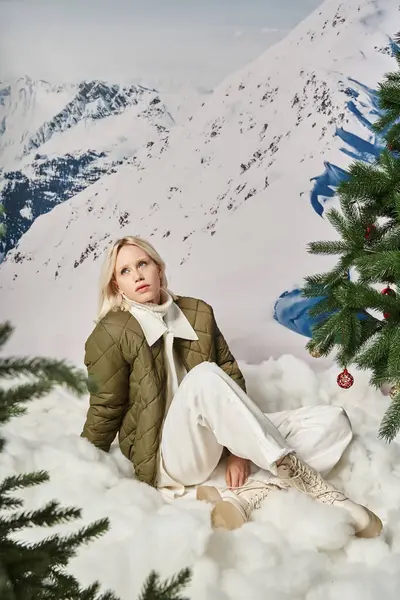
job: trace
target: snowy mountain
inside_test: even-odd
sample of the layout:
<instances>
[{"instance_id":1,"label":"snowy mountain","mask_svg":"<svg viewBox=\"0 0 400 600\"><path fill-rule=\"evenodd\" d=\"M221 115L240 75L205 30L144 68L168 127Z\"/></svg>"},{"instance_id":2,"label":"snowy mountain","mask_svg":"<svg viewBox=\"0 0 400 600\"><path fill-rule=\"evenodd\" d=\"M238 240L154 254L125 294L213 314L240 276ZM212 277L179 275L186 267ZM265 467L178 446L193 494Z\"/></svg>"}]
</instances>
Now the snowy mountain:
<instances>
[{"instance_id":1,"label":"snowy mountain","mask_svg":"<svg viewBox=\"0 0 400 600\"><path fill-rule=\"evenodd\" d=\"M221 84L186 125L172 128L168 143L149 159L143 146L134 157L43 216L38 217L0 266L1 317L10 319L17 328L6 348L7 354L34 353L68 358L82 364L84 344L96 314L97 280L103 252L116 237L128 233L150 238L167 262L170 286L177 293L202 297L214 306L216 317L244 373L249 395L266 412L326 404L342 405L350 419L356 436L337 467L329 476L354 499L378 513L385 525L381 538L366 540L354 538L343 510L317 504L305 494L272 492L250 523L233 533L210 530L210 506L187 497L166 506L157 491L135 480L130 464L115 445L107 455L79 437L89 402L60 389L29 405L28 415L12 420L4 429L7 450L0 454L0 472L7 476L46 468L51 481L23 492L27 511L53 500L83 509L80 523L59 526L64 535L105 516L110 520L110 532L80 551L68 567L84 586L99 578L103 590L111 589L123 600L137 598L150 571L155 569L164 580L189 565L194 576L185 594L192 600L359 600L398 600L400 583L399 555L400 543L400 445L377 439L378 426L391 401L368 385L368 373L355 373L355 385L345 392L336 385L337 367L329 362L312 360L304 350L304 329L296 323L297 287L306 273L315 273L330 265L330 259L318 259L306 253L306 243L335 235L323 214L333 201L334 188L354 158L371 160L382 144L369 127L378 114L374 89L384 73L395 68L390 37L399 20L399 5L391 0L328 0L278 45ZM48 528L36 527L23 532L24 540L38 540L50 534ZM225 487L223 464L211 481Z\"/></svg>"},{"instance_id":2,"label":"snowy mountain","mask_svg":"<svg viewBox=\"0 0 400 600\"><path fill-rule=\"evenodd\" d=\"M156 91L135 85L123 86L97 81L86 81L76 85L55 86L43 81L33 81L26 76L10 84L0 84L0 187L1 201L6 211L7 236L2 245L3 254L15 245L21 236L38 216L48 212L55 206L78 193L107 173L112 172L128 158L134 157L140 148L145 148L148 156L161 151L166 143L173 120Z\"/></svg>"},{"instance_id":3,"label":"snowy mountain","mask_svg":"<svg viewBox=\"0 0 400 600\"><path fill-rule=\"evenodd\" d=\"M372 135L355 111L370 117L373 110L367 90L374 88L384 72L394 67L389 38L398 7L390 0L342 3L330 0L282 41L245 69L235 73L220 85L185 126L173 128L166 150L139 165L126 163L38 219L7 258L1 269L1 289L7 313L20 327L14 338L16 346L20 337L25 348L81 358L83 343L95 319L99 259L112 240L129 232L150 239L166 258L173 290L206 298L213 304L237 356L254 362L285 351L302 352L305 339L281 327L273 317L275 299L301 282L303 276L330 265L330 259L318 260L305 252L309 240L333 237L331 227L315 209L315 180L327 161L345 168L352 159L351 152L343 152L347 133L369 141ZM26 298L38 314L34 321L25 309ZM319 200L325 206L329 197Z\"/></svg>"}]
</instances>

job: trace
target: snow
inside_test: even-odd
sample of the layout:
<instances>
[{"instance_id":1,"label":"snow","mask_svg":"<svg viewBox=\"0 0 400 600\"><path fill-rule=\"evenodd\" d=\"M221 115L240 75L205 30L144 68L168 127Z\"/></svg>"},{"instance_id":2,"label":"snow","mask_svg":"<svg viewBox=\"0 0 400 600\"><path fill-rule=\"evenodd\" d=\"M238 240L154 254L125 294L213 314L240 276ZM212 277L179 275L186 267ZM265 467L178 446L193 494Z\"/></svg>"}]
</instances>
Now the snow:
<instances>
[{"instance_id":1,"label":"snow","mask_svg":"<svg viewBox=\"0 0 400 600\"><path fill-rule=\"evenodd\" d=\"M43 155L56 156L79 152L86 148L111 153L111 158L116 159L132 155L138 147L144 146L148 141L160 137L156 127L161 126L166 129L174 125L173 119L159 99L157 91L138 86L118 86L97 81L83 82L79 85L65 84L57 86L43 81L33 81L26 76L8 84L0 84L0 122L4 122L4 131L0 138L0 152L2 167L9 170L23 167L27 168L37 152ZM151 102L158 98L160 103L154 111ZM118 105L118 100L127 103L125 107Z\"/></svg>"},{"instance_id":2,"label":"snow","mask_svg":"<svg viewBox=\"0 0 400 600\"><path fill-rule=\"evenodd\" d=\"M34 81L27 76L16 80L13 84L1 83L0 120L5 123L5 128L0 138L0 151L2 167L4 168L14 160L22 151L29 133L41 127L43 123L50 119L62 109L74 97L74 86L70 85L58 86L42 81Z\"/></svg>"},{"instance_id":3,"label":"snow","mask_svg":"<svg viewBox=\"0 0 400 600\"><path fill-rule=\"evenodd\" d=\"M357 373L355 387L343 394L335 384L336 366L317 373L301 360L285 354L277 360L272 359L256 366L240 364L247 381L249 393L265 411L320 404L340 404L347 410L353 424L355 439L331 477L345 488L354 500L365 502L383 518L385 529L380 539L364 540L354 538L344 510L318 504L297 492L271 493L249 523L233 533L210 530L210 507L194 500L191 494L170 504L165 504L157 491L133 479L129 462L122 456L116 443L109 454L104 454L77 436L85 417L87 398L77 399L62 390L29 405L28 414L7 424L7 451L0 457L0 470L3 475L45 468L50 474L50 482L23 492L28 507L35 508L56 497L64 506L77 506L83 509L83 520L56 528L61 533L76 531L82 525L104 517L110 518L110 532L80 551L70 564L70 570L85 586L98 578L104 587L113 589L123 600L136 598L149 571L154 568L164 577L169 577L185 566L193 568L193 578L186 595L192 600L260 600L264 598L284 600L353 600L360 597L376 600L384 593L387 600L397 600L400 575L398 564L400 545L399 505L400 499L399 470L400 448L398 444L386 445L375 438L381 414L390 401L369 388L366 373ZM23 532L24 539L37 540L48 534L48 530L36 529ZM211 480L223 484L223 472L221 468Z\"/></svg>"},{"instance_id":4,"label":"snow","mask_svg":"<svg viewBox=\"0 0 400 600\"><path fill-rule=\"evenodd\" d=\"M22 78L10 84L0 84L0 160L4 175L0 176L1 200L7 212L7 230L5 238L1 243L3 253L14 247L31 223L21 218L21 211L30 207L35 218L89 186L107 172L112 172L118 164L127 160L142 170L144 162L161 152L168 141L169 129L174 126L174 120L156 90L137 85L122 85L93 80L73 85L66 84L57 86L41 81L35 82L28 78Z\"/></svg>"},{"instance_id":5,"label":"snow","mask_svg":"<svg viewBox=\"0 0 400 600\"><path fill-rule=\"evenodd\" d=\"M112 240L127 233L149 238L165 259L172 291L199 297L213 305L218 323L245 372L251 398L270 411L312 404L337 403L347 408L357 437L334 474L354 499L365 503L384 520L385 530L379 540L358 540L352 537L344 515L293 493L270 497L251 523L234 533L211 532L208 508L188 497L166 506L156 491L133 480L129 466L117 448L105 456L79 437L87 407L87 399L77 400L61 391L31 405L29 415L7 425L9 444L1 460L1 473L46 468L52 473L51 483L26 493L31 505L41 505L44 499L57 497L64 503L83 507L85 523L107 514L113 523L109 534L82 551L70 566L84 584L98 578L124 598L134 598L152 567L166 577L189 563L194 569L190 599L351 600L361 597L370 600L397 598L400 581L398 507L400 498L398 441L388 446L377 438L379 423L391 399L368 388L368 373L355 373L355 385L347 392L336 387L337 368L328 360L313 360L304 350L306 339L274 320L274 305L282 293L299 287L305 274L319 272L332 265L332 259L311 257L305 247L311 240L335 238L331 226L310 202L316 179L327 163L346 169L352 160L340 130L375 144L370 132L352 110L346 88L357 89L360 95L354 102L365 118L371 118L371 97L363 85L372 88L396 64L386 51L399 8L392 0L346 1L330 0L258 60L226 79L205 101L186 124L175 125L164 148L148 157L148 148L140 148L134 158L37 220L0 267L2 315L17 326L6 353L32 353L66 358L82 366L84 341L94 325L97 299L97 282L102 254Z\"/></svg>"},{"instance_id":6,"label":"snow","mask_svg":"<svg viewBox=\"0 0 400 600\"><path fill-rule=\"evenodd\" d=\"M31 208L29 206L25 206L24 208L20 210L20 214L25 218L31 220L33 220L33 216Z\"/></svg>"}]
</instances>

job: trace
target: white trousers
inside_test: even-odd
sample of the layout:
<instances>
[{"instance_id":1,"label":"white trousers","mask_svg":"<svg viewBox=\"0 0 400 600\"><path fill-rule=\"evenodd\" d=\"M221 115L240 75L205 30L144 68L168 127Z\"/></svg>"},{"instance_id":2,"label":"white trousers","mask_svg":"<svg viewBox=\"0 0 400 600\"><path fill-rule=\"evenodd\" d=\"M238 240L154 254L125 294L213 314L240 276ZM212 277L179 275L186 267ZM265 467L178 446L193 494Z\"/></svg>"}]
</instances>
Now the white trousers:
<instances>
[{"instance_id":1,"label":"white trousers","mask_svg":"<svg viewBox=\"0 0 400 600\"><path fill-rule=\"evenodd\" d=\"M351 424L344 410L337 406L316 406L265 414L258 407L238 385L221 369L214 363L204 362L193 369L185 376L172 401L164 423L161 442L161 462L165 477L160 473L158 487L168 486L172 481L183 486L193 486L206 482L220 461L224 446L234 455L248 459L258 467L276 475L276 461L294 450L301 459L323 474L329 472L339 460L352 438Z\"/></svg>"}]
</instances>

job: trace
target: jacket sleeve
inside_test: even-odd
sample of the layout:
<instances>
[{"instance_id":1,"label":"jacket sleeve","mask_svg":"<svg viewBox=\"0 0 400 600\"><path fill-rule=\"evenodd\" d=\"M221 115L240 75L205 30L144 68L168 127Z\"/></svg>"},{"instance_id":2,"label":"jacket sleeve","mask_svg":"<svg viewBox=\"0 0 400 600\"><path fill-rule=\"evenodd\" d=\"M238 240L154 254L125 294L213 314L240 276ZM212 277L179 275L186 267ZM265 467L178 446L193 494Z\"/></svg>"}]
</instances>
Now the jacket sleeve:
<instances>
[{"instance_id":1,"label":"jacket sleeve","mask_svg":"<svg viewBox=\"0 0 400 600\"><path fill-rule=\"evenodd\" d=\"M228 375L246 392L246 386L244 377L235 359L230 350L226 341L217 324L213 312L214 329L216 356L216 362L221 369Z\"/></svg>"},{"instance_id":2,"label":"jacket sleeve","mask_svg":"<svg viewBox=\"0 0 400 600\"><path fill-rule=\"evenodd\" d=\"M112 337L103 324L99 323L87 340L85 347L85 363L93 390L90 396L90 402L85 424L81 436L86 438L97 447L107 452L119 430L121 422L127 406L129 386L129 365L122 355L118 341Z\"/></svg>"}]
</instances>

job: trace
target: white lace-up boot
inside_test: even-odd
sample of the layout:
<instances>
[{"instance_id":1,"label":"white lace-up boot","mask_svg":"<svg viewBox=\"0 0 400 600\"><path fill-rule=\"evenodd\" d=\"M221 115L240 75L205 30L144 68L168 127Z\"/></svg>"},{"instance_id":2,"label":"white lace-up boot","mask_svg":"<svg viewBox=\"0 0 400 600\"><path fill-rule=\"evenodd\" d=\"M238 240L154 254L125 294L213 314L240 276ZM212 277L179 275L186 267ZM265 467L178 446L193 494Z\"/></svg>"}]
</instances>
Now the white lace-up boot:
<instances>
[{"instance_id":1,"label":"white lace-up boot","mask_svg":"<svg viewBox=\"0 0 400 600\"><path fill-rule=\"evenodd\" d=\"M355 533L356 537L368 538L372 538L380 535L383 526L380 518L367 508L350 500L344 493L339 491L334 485L324 480L322 476L308 465L300 460L294 453L288 455L282 460L277 468L278 476L281 480L297 490L310 496L322 503L344 508L351 514L354 523Z\"/></svg>"},{"instance_id":2,"label":"white lace-up boot","mask_svg":"<svg viewBox=\"0 0 400 600\"><path fill-rule=\"evenodd\" d=\"M213 486L199 486L197 489L197 500L206 501L214 504L211 516L212 523L215 528L224 528L230 530L238 528L248 521L250 516L253 511L259 508L262 502L267 496L272 489L283 489L283 484L282 487L275 484L267 483L249 478L246 483L239 488L233 489L227 488L220 490Z\"/></svg>"}]
</instances>

